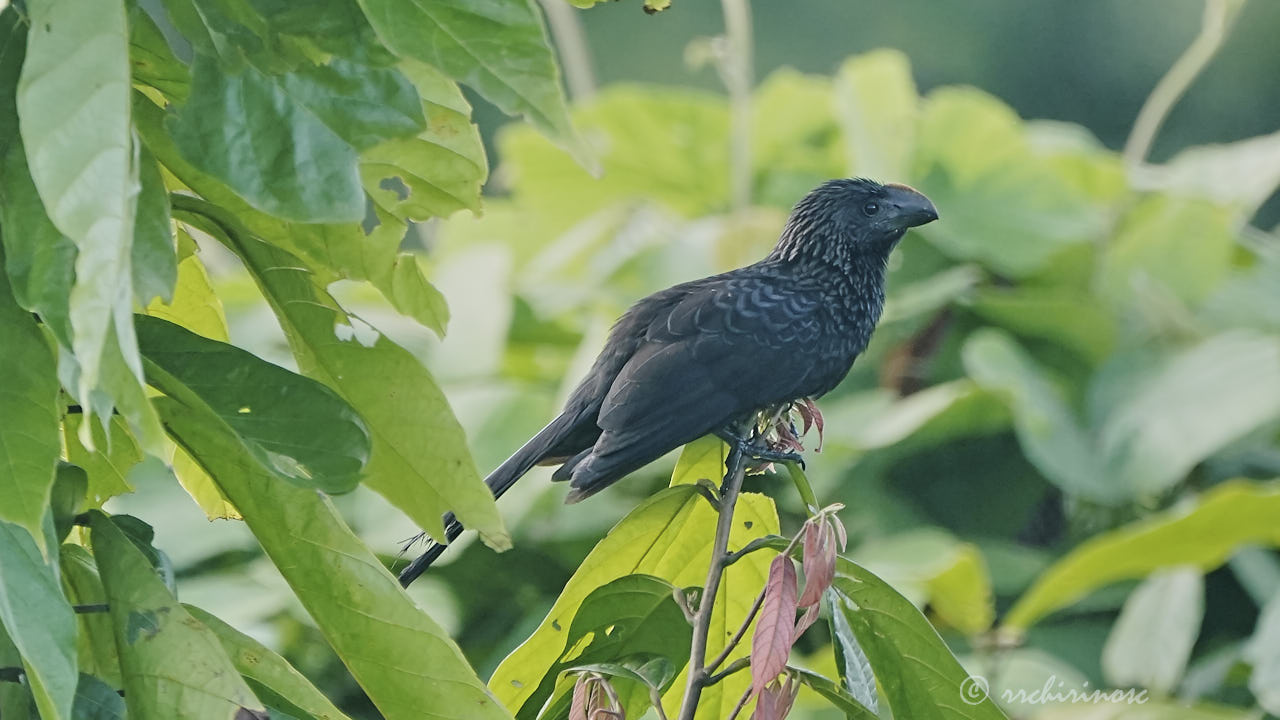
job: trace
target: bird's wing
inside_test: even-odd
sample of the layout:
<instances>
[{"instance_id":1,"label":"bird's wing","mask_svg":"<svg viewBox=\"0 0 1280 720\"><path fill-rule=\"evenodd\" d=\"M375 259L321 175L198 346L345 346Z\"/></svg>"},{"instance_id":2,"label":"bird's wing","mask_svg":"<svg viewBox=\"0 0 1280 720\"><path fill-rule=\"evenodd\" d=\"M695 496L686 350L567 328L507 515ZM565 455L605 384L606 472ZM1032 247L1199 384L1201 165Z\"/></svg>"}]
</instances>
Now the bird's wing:
<instances>
[{"instance_id":1,"label":"bird's wing","mask_svg":"<svg viewBox=\"0 0 1280 720\"><path fill-rule=\"evenodd\" d=\"M644 339L613 382L603 402L596 422L605 432L594 448L590 474L573 478L575 486L598 479L608 484L617 469L624 473L749 411L804 395L814 383L813 376L825 371L820 356L820 294L792 288L782 289L768 278L732 278L692 290L668 312L654 318L646 329Z\"/></svg>"}]
</instances>

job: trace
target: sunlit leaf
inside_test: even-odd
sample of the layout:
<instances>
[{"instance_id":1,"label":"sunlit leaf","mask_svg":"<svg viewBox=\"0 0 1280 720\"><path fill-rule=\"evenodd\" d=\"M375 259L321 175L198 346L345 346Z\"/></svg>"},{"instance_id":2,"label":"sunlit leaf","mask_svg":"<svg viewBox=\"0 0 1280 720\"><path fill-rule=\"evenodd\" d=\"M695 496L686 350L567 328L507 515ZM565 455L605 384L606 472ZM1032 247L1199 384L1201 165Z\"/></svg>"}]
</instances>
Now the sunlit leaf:
<instances>
[{"instance_id":1,"label":"sunlit leaf","mask_svg":"<svg viewBox=\"0 0 1280 720\"><path fill-rule=\"evenodd\" d=\"M1280 528L1274 521L1280 511L1280 487L1236 481L1220 485L1206 493L1193 505L1179 507L1125 527L1097 535L1080 545L1040 575L1034 585L1021 596L1003 619L1003 625L1012 630L1025 629L1049 613L1073 603L1092 591L1120 580L1143 577L1160 568L1188 564L1206 572L1222 564L1235 548L1247 544L1280 545Z\"/></svg>"},{"instance_id":2,"label":"sunlit leaf","mask_svg":"<svg viewBox=\"0 0 1280 720\"><path fill-rule=\"evenodd\" d=\"M249 636L242 633L206 611L190 605L183 605L189 613L215 634L238 671L243 675L257 696L271 707L288 709L296 712L298 716L319 720L348 720L347 716L338 709L313 685L282 657Z\"/></svg>"},{"instance_id":3,"label":"sunlit leaf","mask_svg":"<svg viewBox=\"0 0 1280 720\"><path fill-rule=\"evenodd\" d=\"M157 406L175 437L196 456L243 515L254 534L326 638L383 715L390 720L417 720L428 707L441 720L510 720L510 715L489 695L451 639L403 591L396 580L343 522L333 507L322 495L276 480L265 472L226 429L174 402L162 399Z\"/></svg>"},{"instance_id":4,"label":"sunlit leaf","mask_svg":"<svg viewBox=\"0 0 1280 720\"><path fill-rule=\"evenodd\" d=\"M229 341L229 332L223 307L213 288L207 271L198 254L194 254L180 261L177 268L177 281L172 300L166 303L154 301L147 308L147 314L176 324L209 339L225 342Z\"/></svg>"},{"instance_id":5,"label":"sunlit leaf","mask_svg":"<svg viewBox=\"0 0 1280 720\"><path fill-rule=\"evenodd\" d=\"M852 173L885 181L906 182L910 176L919 107L919 100L907 56L897 50L880 50L854 57L844 63L836 75L834 89L837 114L848 148L848 168Z\"/></svg>"},{"instance_id":6,"label":"sunlit leaf","mask_svg":"<svg viewBox=\"0 0 1280 720\"><path fill-rule=\"evenodd\" d=\"M109 517L95 510L89 514L95 553L110 608L131 717L145 719L188 717L267 720L267 712L236 672L216 636L178 604L143 554Z\"/></svg>"},{"instance_id":7,"label":"sunlit leaf","mask_svg":"<svg viewBox=\"0 0 1280 720\"><path fill-rule=\"evenodd\" d=\"M1280 131L1231 143L1195 146L1182 151L1165 164L1140 168L1137 180L1142 186L1210 198L1219 203L1236 205L1248 217L1280 187Z\"/></svg>"},{"instance_id":8,"label":"sunlit leaf","mask_svg":"<svg viewBox=\"0 0 1280 720\"><path fill-rule=\"evenodd\" d=\"M97 420L92 422L94 451L88 449L79 441L79 432L84 419L82 415L70 414L64 420L64 440L68 459L85 470L88 478L87 500L91 507L100 507L107 499L134 490L127 478L130 469L143 459L143 455L121 418L113 417L108 426L108 432L104 432Z\"/></svg>"}]
</instances>

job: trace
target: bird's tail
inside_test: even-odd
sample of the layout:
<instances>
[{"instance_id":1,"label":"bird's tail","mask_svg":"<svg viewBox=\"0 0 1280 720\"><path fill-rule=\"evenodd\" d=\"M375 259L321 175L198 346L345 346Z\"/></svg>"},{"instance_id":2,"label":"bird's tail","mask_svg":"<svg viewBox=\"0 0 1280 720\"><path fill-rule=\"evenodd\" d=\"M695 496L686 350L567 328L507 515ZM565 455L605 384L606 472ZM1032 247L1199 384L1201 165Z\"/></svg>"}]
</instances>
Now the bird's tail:
<instances>
[{"instance_id":1,"label":"bird's tail","mask_svg":"<svg viewBox=\"0 0 1280 720\"><path fill-rule=\"evenodd\" d=\"M495 499L499 498L533 467L547 458L550 452L561 441L573 420L565 413L552 421L484 479ZM424 572L465 529L451 511L444 516L445 532L445 543L431 542L428 548L399 574L399 581L403 587L407 587Z\"/></svg>"}]
</instances>

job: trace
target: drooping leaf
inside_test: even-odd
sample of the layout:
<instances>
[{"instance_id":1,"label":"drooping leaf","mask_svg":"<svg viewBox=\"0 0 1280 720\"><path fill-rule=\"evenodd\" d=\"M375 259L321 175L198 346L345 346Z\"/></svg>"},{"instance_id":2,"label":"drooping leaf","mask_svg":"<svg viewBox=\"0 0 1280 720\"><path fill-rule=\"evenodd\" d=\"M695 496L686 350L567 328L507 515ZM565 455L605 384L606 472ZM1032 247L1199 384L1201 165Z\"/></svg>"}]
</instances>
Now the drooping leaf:
<instances>
[{"instance_id":1,"label":"drooping leaf","mask_svg":"<svg viewBox=\"0 0 1280 720\"><path fill-rule=\"evenodd\" d=\"M178 275L176 251L171 222L168 196L156 161L146 149L142 148L139 153L139 177L140 185L130 262L136 299L140 304L146 305L155 297L167 302L172 299Z\"/></svg>"},{"instance_id":2,"label":"drooping leaf","mask_svg":"<svg viewBox=\"0 0 1280 720\"><path fill-rule=\"evenodd\" d=\"M458 81L467 84L509 115L524 115L535 127L580 157L586 158L583 148L570 123L560 77L538 7L532 0L495 0L480 6L460 0L359 0L362 9L384 45L398 55L426 62Z\"/></svg>"},{"instance_id":3,"label":"drooping leaf","mask_svg":"<svg viewBox=\"0 0 1280 720\"><path fill-rule=\"evenodd\" d=\"M130 469L143 459L143 455L121 418L113 416L106 431L95 421L91 423L94 450L88 450L79 440L80 429L84 419L82 415L68 414L64 420L64 440L68 459L85 470L88 478L87 500L90 507L99 507L109 498L133 491L127 477Z\"/></svg>"},{"instance_id":4,"label":"drooping leaf","mask_svg":"<svg viewBox=\"0 0 1280 720\"><path fill-rule=\"evenodd\" d=\"M1054 610L1067 606L1094 590L1120 580L1143 577L1160 568L1187 564L1206 572L1223 563L1236 547L1247 544L1280 545L1280 528L1274 521L1280 511L1280 487L1236 481L1219 485L1203 495L1195 505L1180 507L1118 529L1097 535L1080 545L1044 572L1018 600L1003 619L1004 627L1014 631L1023 630Z\"/></svg>"},{"instance_id":5,"label":"drooping leaf","mask_svg":"<svg viewBox=\"0 0 1280 720\"><path fill-rule=\"evenodd\" d=\"M49 345L31 315L16 304L10 291L7 277L0 273L0 379L0 468L0 522L13 523L27 532L43 553L47 552L42 529L61 449L59 439L59 385ZM7 257L0 253L0 261Z\"/></svg>"},{"instance_id":6,"label":"drooping leaf","mask_svg":"<svg viewBox=\"0 0 1280 720\"><path fill-rule=\"evenodd\" d=\"M1144 687L1162 695L1168 695L1182 677L1199 633L1204 614L1204 581L1200 569L1183 567L1159 571L1148 578L1131 593L1109 634L1102 655L1102 668L1109 684L1116 687Z\"/></svg>"},{"instance_id":7,"label":"drooping leaf","mask_svg":"<svg viewBox=\"0 0 1280 720\"><path fill-rule=\"evenodd\" d=\"M54 568L45 562L36 543L24 528L0 521L0 622L22 659L23 667L41 717L50 720L70 719L77 679L75 616L70 605L59 587Z\"/></svg>"},{"instance_id":8,"label":"drooping leaf","mask_svg":"<svg viewBox=\"0 0 1280 720\"><path fill-rule=\"evenodd\" d=\"M751 664L753 691L757 696L763 692L766 686L773 682L786 666L795 637L797 600L797 578L795 566L790 557L780 554L772 560L764 592L764 600L751 642Z\"/></svg>"},{"instance_id":9,"label":"drooping leaf","mask_svg":"<svg viewBox=\"0 0 1280 720\"><path fill-rule=\"evenodd\" d=\"M972 697L962 694L968 675L929 623L911 603L874 575L851 562L842 559L838 564L837 576L833 584L833 612L843 613L850 629L867 655L895 717L977 720L981 718L1000 720L1006 717L988 696Z\"/></svg>"},{"instance_id":10,"label":"drooping leaf","mask_svg":"<svg viewBox=\"0 0 1280 720\"><path fill-rule=\"evenodd\" d=\"M98 511L90 511L90 523L96 558L110 607L130 717L139 720L188 717L267 720L266 711L235 670L215 635L179 605L143 554L110 517Z\"/></svg>"},{"instance_id":11,"label":"drooping leaf","mask_svg":"<svg viewBox=\"0 0 1280 720\"><path fill-rule=\"evenodd\" d=\"M347 716L338 709L313 685L282 657L249 636L240 632L220 619L197 607L183 605L188 612L216 635L236 668L264 702L271 706L284 706L299 712L298 716L319 720L348 720Z\"/></svg>"},{"instance_id":12,"label":"drooping leaf","mask_svg":"<svg viewBox=\"0 0 1280 720\"><path fill-rule=\"evenodd\" d=\"M833 590L829 589L824 594L830 609L829 623L837 668L840 672L840 689L850 695L858 705L873 714L877 714L879 700L875 677L869 661L850 625L850 620L846 614L833 610L841 600ZM806 682L807 685L813 686L812 682Z\"/></svg>"},{"instance_id":13,"label":"drooping leaf","mask_svg":"<svg viewBox=\"0 0 1280 720\"><path fill-rule=\"evenodd\" d=\"M203 338L166 321L147 316L137 316L139 342L147 364L148 381L174 399L226 425L266 470L297 485L338 493L349 491L357 485L369 455L369 436L362 419L342 399L322 385L261 360L237 347Z\"/></svg>"},{"instance_id":14,"label":"drooping leaf","mask_svg":"<svg viewBox=\"0 0 1280 720\"><path fill-rule=\"evenodd\" d=\"M442 514L451 509L466 527L477 530L490 545L502 549L509 543L490 490L484 487L467 447L465 437L444 396L422 364L408 352L381 336L369 347L349 335L339 336L339 327L350 328L353 321L327 293L319 290L293 257L254 238L226 236L226 240L241 257L280 319L303 372L337 390L367 421L374 447L364 481L402 510L433 537L443 538Z\"/></svg>"},{"instance_id":15,"label":"drooping leaf","mask_svg":"<svg viewBox=\"0 0 1280 720\"><path fill-rule=\"evenodd\" d=\"M172 300L166 303L154 302L147 307L147 314L179 325L206 338L223 342L229 341L229 333L222 303L215 293L206 268L198 255L194 254L179 262L177 272L177 281Z\"/></svg>"},{"instance_id":16,"label":"drooping leaf","mask_svg":"<svg viewBox=\"0 0 1280 720\"><path fill-rule=\"evenodd\" d=\"M140 401L142 373L131 321L133 292L131 266L139 169L135 163L130 118L130 76L125 2L110 0L85 6L72 0L43 0L31 5L28 47L17 96L21 132L31 176L53 224L78 247L74 288L70 292L69 313L76 367L74 391L88 414L110 415L114 405L119 405L149 450L158 451L161 431L148 405Z\"/></svg>"},{"instance_id":17,"label":"drooping leaf","mask_svg":"<svg viewBox=\"0 0 1280 720\"><path fill-rule=\"evenodd\" d=\"M396 580L342 521L333 507L322 495L276 481L264 471L225 428L168 399L156 403L167 425L179 440L204 466L243 515L250 528L331 645L384 716L390 720L412 720L425 716L446 720L510 720L511 716L490 696L449 637L403 591Z\"/></svg>"}]
</instances>

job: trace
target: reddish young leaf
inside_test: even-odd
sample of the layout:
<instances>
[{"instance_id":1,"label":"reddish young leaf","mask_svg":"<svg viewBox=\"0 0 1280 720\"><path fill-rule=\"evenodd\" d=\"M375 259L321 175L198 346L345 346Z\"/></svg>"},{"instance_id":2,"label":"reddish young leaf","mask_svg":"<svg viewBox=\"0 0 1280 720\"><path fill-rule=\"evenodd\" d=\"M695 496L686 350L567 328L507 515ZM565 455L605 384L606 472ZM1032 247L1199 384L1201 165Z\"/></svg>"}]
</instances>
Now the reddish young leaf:
<instances>
[{"instance_id":1,"label":"reddish young leaf","mask_svg":"<svg viewBox=\"0 0 1280 720\"><path fill-rule=\"evenodd\" d=\"M827 523L821 520L806 522L803 544L803 562L805 574L805 583L804 590L798 601L798 606L802 608L817 605L820 601L823 593L830 585L834 577L836 558L835 540Z\"/></svg>"},{"instance_id":2,"label":"reddish young leaf","mask_svg":"<svg viewBox=\"0 0 1280 720\"><path fill-rule=\"evenodd\" d=\"M589 697L592 693L588 672L578 675L574 686L569 716L569 720L589 720L588 709Z\"/></svg>"},{"instance_id":3,"label":"reddish young leaf","mask_svg":"<svg viewBox=\"0 0 1280 720\"><path fill-rule=\"evenodd\" d=\"M771 563L760 616L752 638L751 663L754 692L758 694L784 670L794 638L795 618L797 607L797 574L794 564L787 555L778 555Z\"/></svg>"},{"instance_id":4,"label":"reddish young leaf","mask_svg":"<svg viewBox=\"0 0 1280 720\"><path fill-rule=\"evenodd\" d=\"M752 720L784 720L792 708L798 693L799 685L789 674L781 684L776 680L763 689L759 695L755 710L752 715Z\"/></svg>"},{"instance_id":5,"label":"reddish young leaf","mask_svg":"<svg viewBox=\"0 0 1280 720\"><path fill-rule=\"evenodd\" d=\"M847 543L847 535L845 527L838 517L833 514L828 517L828 524L835 537L838 541L839 551L845 551Z\"/></svg>"},{"instance_id":6,"label":"reddish young leaf","mask_svg":"<svg viewBox=\"0 0 1280 720\"><path fill-rule=\"evenodd\" d=\"M813 400L809 398L805 398L797 408L803 419L804 423L804 433L807 433L811 425L817 428L818 434L818 444L814 452L820 452L822 447L823 437L823 428L824 424L822 414Z\"/></svg>"},{"instance_id":7,"label":"reddish young leaf","mask_svg":"<svg viewBox=\"0 0 1280 720\"><path fill-rule=\"evenodd\" d=\"M793 637L797 639L819 618L820 604L815 604L808 607L797 622Z\"/></svg>"}]
</instances>

